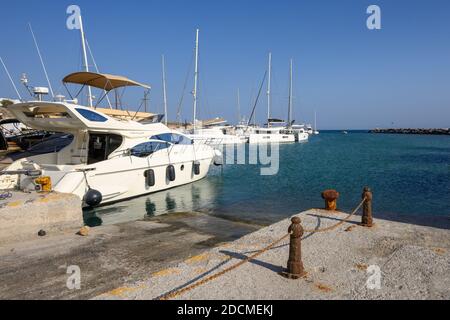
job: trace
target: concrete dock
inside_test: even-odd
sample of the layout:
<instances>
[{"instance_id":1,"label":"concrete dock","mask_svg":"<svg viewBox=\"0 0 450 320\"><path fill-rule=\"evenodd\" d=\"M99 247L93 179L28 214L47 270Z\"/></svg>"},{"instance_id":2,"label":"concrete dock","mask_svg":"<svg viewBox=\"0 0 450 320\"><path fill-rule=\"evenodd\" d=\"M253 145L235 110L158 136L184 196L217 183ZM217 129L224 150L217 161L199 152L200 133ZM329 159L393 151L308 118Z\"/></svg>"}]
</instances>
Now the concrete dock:
<instances>
[{"instance_id":1,"label":"concrete dock","mask_svg":"<svg viewBox=\"0 0 450 320\"><path fill-rule=\"evenodd\" d=\"M78 228L56 233L50 232L44 237L39 237L19 242L15 241L0 245L0 299L88 299L117 288L132 284L164 269L178 264L192 256L198 255L217 245L231 241L257 230L260 226L228 221L199 213L180 213L152 218L148 220L129 222L91 228L87 237L76 235ZM68 271L70 266L79 266L81 273L81 290L71 290L66 286L69 276Z\"/></svg>"},{"instance_id":2,"label":"concrete dock","mask_svg":"<svg viewBox=\"0 0 450 320\"><path fill-rule=\"evenodd\" d=\"M307 274L306 278L298 280L289 280L280 276L279 272L283 271L288 258L288 240L265 253L256 259L212 281L176 297L176 299L223 299L227 300L242 299L283 299L450 299L450 218L435 218L435 222L441 225L441 228L430 227L384 220L376 220L376 226L370 229L359 226L360 217L354 217L349 222L330 232L311 234L305 234L302 244L303 260ZM175 266L163 270L131 286L123 286L99 296L96 299L157 299L174 290L183 288L220 271L242 260L286 234L291 221L285 220L246 236L234 242L223 245L193 257ZM311 210L298 215L303 221L303 226L307 228L322 228L334 224L345 217L344 213L331 214L321 210ZM377 267L380 271L380 287L373 289L372 283Z\"/></svg>"},{"instance_id":3,"label":"concrete dock","mask_svg":"<svg viewBox=\"0 0 450 320\"><path fill-rule=\"evenodd\" d=\"M77 230L0 246L0 299L157 299L174 290L181 289L237 263L286 234L291 221L287 219L265 228L226 220L199 213L178 213L145 220L93 228L85 238L74 234ZM369 229L359 226L360 217L356 216L333 231L305 235L302 241L303 261L307 274L306 279L288 280L278 274L287 265L289 240L284 241L252 261L212 281L176 297L178 299L450 299L450 219L446 217L429 217L425 220L405 217L400 221L375 219L376 227ZM312 210L298 214L307 229L321 228L337 223L344 217L345 213L331 213L320 210ZM68 289L69 266L79 266L81 278L80 289ZM380 289L368 289L367 282L373 274L373 266L378 266L381 272Z\"/></svg>"},{"instance_id":4,"label":"concrete dock","mask_svg":"<svg viewBox=\"0 0 450 320\"><path fill-rule=\"evenodd\" d=\"M55 234L66 231L79 228L83 226L83 217L80 199L76 196L70 194L48 193L31 193L17 192L13 191L8 198L0 201L0 246L6 243L34 239L38 239L38 232L42 230L46 232Z\"/></svg>"}]
</instances>

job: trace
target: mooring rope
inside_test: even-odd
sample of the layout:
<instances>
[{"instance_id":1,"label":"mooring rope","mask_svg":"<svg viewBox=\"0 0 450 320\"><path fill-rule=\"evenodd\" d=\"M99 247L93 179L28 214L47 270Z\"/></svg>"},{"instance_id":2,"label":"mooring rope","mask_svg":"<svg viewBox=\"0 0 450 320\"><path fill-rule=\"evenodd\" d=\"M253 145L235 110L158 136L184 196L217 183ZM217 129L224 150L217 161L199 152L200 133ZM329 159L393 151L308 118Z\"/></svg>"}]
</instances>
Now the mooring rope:
<instances>
[{"instance_id":1,"label":"mooring rope","mask_svg":"<svg viewBox=\"0 0 450 320\"><path fill-rule=\"evenodd\" d=\"M198 287L218 278L223 275L234 270L247 263L253 260L264 253L270 250L278 244L286 239L290 236L290 232L281 238L273 242L268 246L243 260L227 268L222 271L210 276L184 288L170 292L157 298L157 300L167 300L172 299L181 295ZM346 218L339 222L329 227L324 228L320 229L310 230L304 230L304 232L309 233L315 233L324 232L332 230L345 223L353 216L357 213L366 200L365 197L358 206Z\"/></svg>"},{"instance_id":2,"label":"mooring rope","mask_svg":"<svg viewBox=\"0 0 450 320\"><path fill-rule=\"evenodd\" d=\"M349 221L350 218L355 215L365 202L368 199L364 198L361 202L355 209L355 210L351 213L345 218L339 222L332 226L320 229L316 229L312 230L304 229L304 232L309 233L317 233L324 232L332 230Z\"/></svg>"}]
</instances>

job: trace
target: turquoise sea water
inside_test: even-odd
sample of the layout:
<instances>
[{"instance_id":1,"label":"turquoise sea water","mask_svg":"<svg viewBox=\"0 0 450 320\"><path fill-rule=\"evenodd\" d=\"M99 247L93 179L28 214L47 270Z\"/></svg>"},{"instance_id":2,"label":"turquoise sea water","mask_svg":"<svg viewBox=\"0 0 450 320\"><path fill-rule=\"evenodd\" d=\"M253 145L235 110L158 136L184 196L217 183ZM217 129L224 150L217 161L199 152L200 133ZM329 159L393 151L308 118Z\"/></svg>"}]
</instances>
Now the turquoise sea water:
<instances>
[{"instance_id":1,"label":"turquoise sea water","mask_svg":"<svg viewBox=\"0 0 450 320\"><path fill-rule=\"evenodd\" d=\"M323 207L321 192L326 189L331 188L338 190L341 196L337 204L341 210L350 211L360 202L363 186L370 186L374 194L374 213L379 216L412 215L426 216L431 215L450 216L450 136L390 135L379 135L362 132L351 132L347 135L337 132L324 132L317 136L313 136L308 143L280 145L280 165L279 174L272 176L261 176L259 165L226 165L222 168L214 168L208 178L193 184L96 209L85 213L85 217L89 224L107 224L140 219L150 216L174 212L198 211L228 219L249 221L262 224L272 223L304 210Z\"/></svg>"}]
</instances>

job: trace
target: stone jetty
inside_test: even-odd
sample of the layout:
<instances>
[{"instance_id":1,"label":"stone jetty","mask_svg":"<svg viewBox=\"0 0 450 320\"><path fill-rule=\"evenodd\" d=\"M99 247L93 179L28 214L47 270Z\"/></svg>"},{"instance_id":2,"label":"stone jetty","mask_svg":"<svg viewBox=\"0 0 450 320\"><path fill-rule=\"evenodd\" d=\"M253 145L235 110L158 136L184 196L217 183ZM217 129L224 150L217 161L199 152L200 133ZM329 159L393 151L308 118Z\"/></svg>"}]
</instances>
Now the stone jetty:
<instances>
[{"instance_id":1,"label":"stone jetty","mask_svg":"<svg viewBox=\"0 0 450 320\"><path fill-rule=\"evenodd\" d=\"M411 134L430 135L450 135L450 128L432 129L414 129L410 128L406 129L377 129L379 128L369 131L369 133L373 133L392 134Z\"/></svg>"}]
</instances>

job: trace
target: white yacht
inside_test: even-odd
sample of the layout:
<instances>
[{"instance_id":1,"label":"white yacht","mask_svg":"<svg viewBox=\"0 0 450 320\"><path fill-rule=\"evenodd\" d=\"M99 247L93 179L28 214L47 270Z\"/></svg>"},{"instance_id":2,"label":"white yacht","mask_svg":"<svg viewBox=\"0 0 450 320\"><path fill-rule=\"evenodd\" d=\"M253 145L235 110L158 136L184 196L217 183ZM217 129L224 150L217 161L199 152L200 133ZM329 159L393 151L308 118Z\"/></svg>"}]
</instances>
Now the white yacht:
<instances>
[{"instance_id":1,"label":"white yacht","mask_svg":"<svg viewBox=\"0 0 450 320\"><path fill-rule=\"evenodd\" d=\"M0 180L0 189L20 188L22 190L34 190L43 187L38 181L51 181L52 189L57 192L74 194L83 200L83 207L102 205L187 184L204 178L215 161L221 157L221 153L206 145L194 145L191 139L180 133L170 129L162 123L141 123L133 120L113 118L93 108L80 106L75 99L70 102L66 101L56 102L35 101L11 105L7 108L16 118L26 125L34 129L66 133L73 136L72 142L60 150L49 153L32 156L18 160L5 169ZM124 77L86 72L80 72L65 77L64 83L75 83L108 91L128 86L138 86L148 89L149 87Z\"/></svg>"},{"instance_id":2,"label":"white yacht","mask_svg":"<svg viewBox=\"0 0 450 320\"><path fill-rule=\"evenodd\" d=\"M309 134L306 132L305 127L304 125L292 125L291 128L294 133L297 142L307 142L309 139Z\"/></svg>"},{"instance_id":3,"label":"white yacht","mask_svg":"<svg viewBox=\"0 0 450 320\"><path fill-rule=\"evenodd\" d=\"M267 95L267 114L268 118L267 127L261 127L249 128L248 133L248 141L250 144L271 143L291 143L297 141L293 131L287 126L278 126L272 127L272 125L281 125L286 124L281 120L271 118L271 94L272 54L269 52L268 80ZM292 102L292 97L290 97L289 104L289 110L288 112L290 117ZM292 71L291 73L291 88L292 86Z\"/></svg>"},{"instance_id":4,"label":"white yacht","mask_svg":"<svg viewBox=\"0 0 450 320\"><path fill-rule=\"evenodd\" d=\"M285 129L281 127L271 127L267 128L253 128L250 133L248 137L250 144L271 143L291 143L296 141L295 136L292 132Z\"/></svg>"},{"instance_id":5,"label":"white yacht","mask_svg":"<svg viewBox=\"0 0 450 320\"><path fill-rule=\"evenodd\" d=\"M235 130L230 126L225 125L226 121L219 119L214 119L206 124L197 120L196 129L190 131L187 135L190 138L196 143L212 145L213 146L235 144L239 144L246 143L246 138L236 134Z\"/></svg>"}]
</instances>

